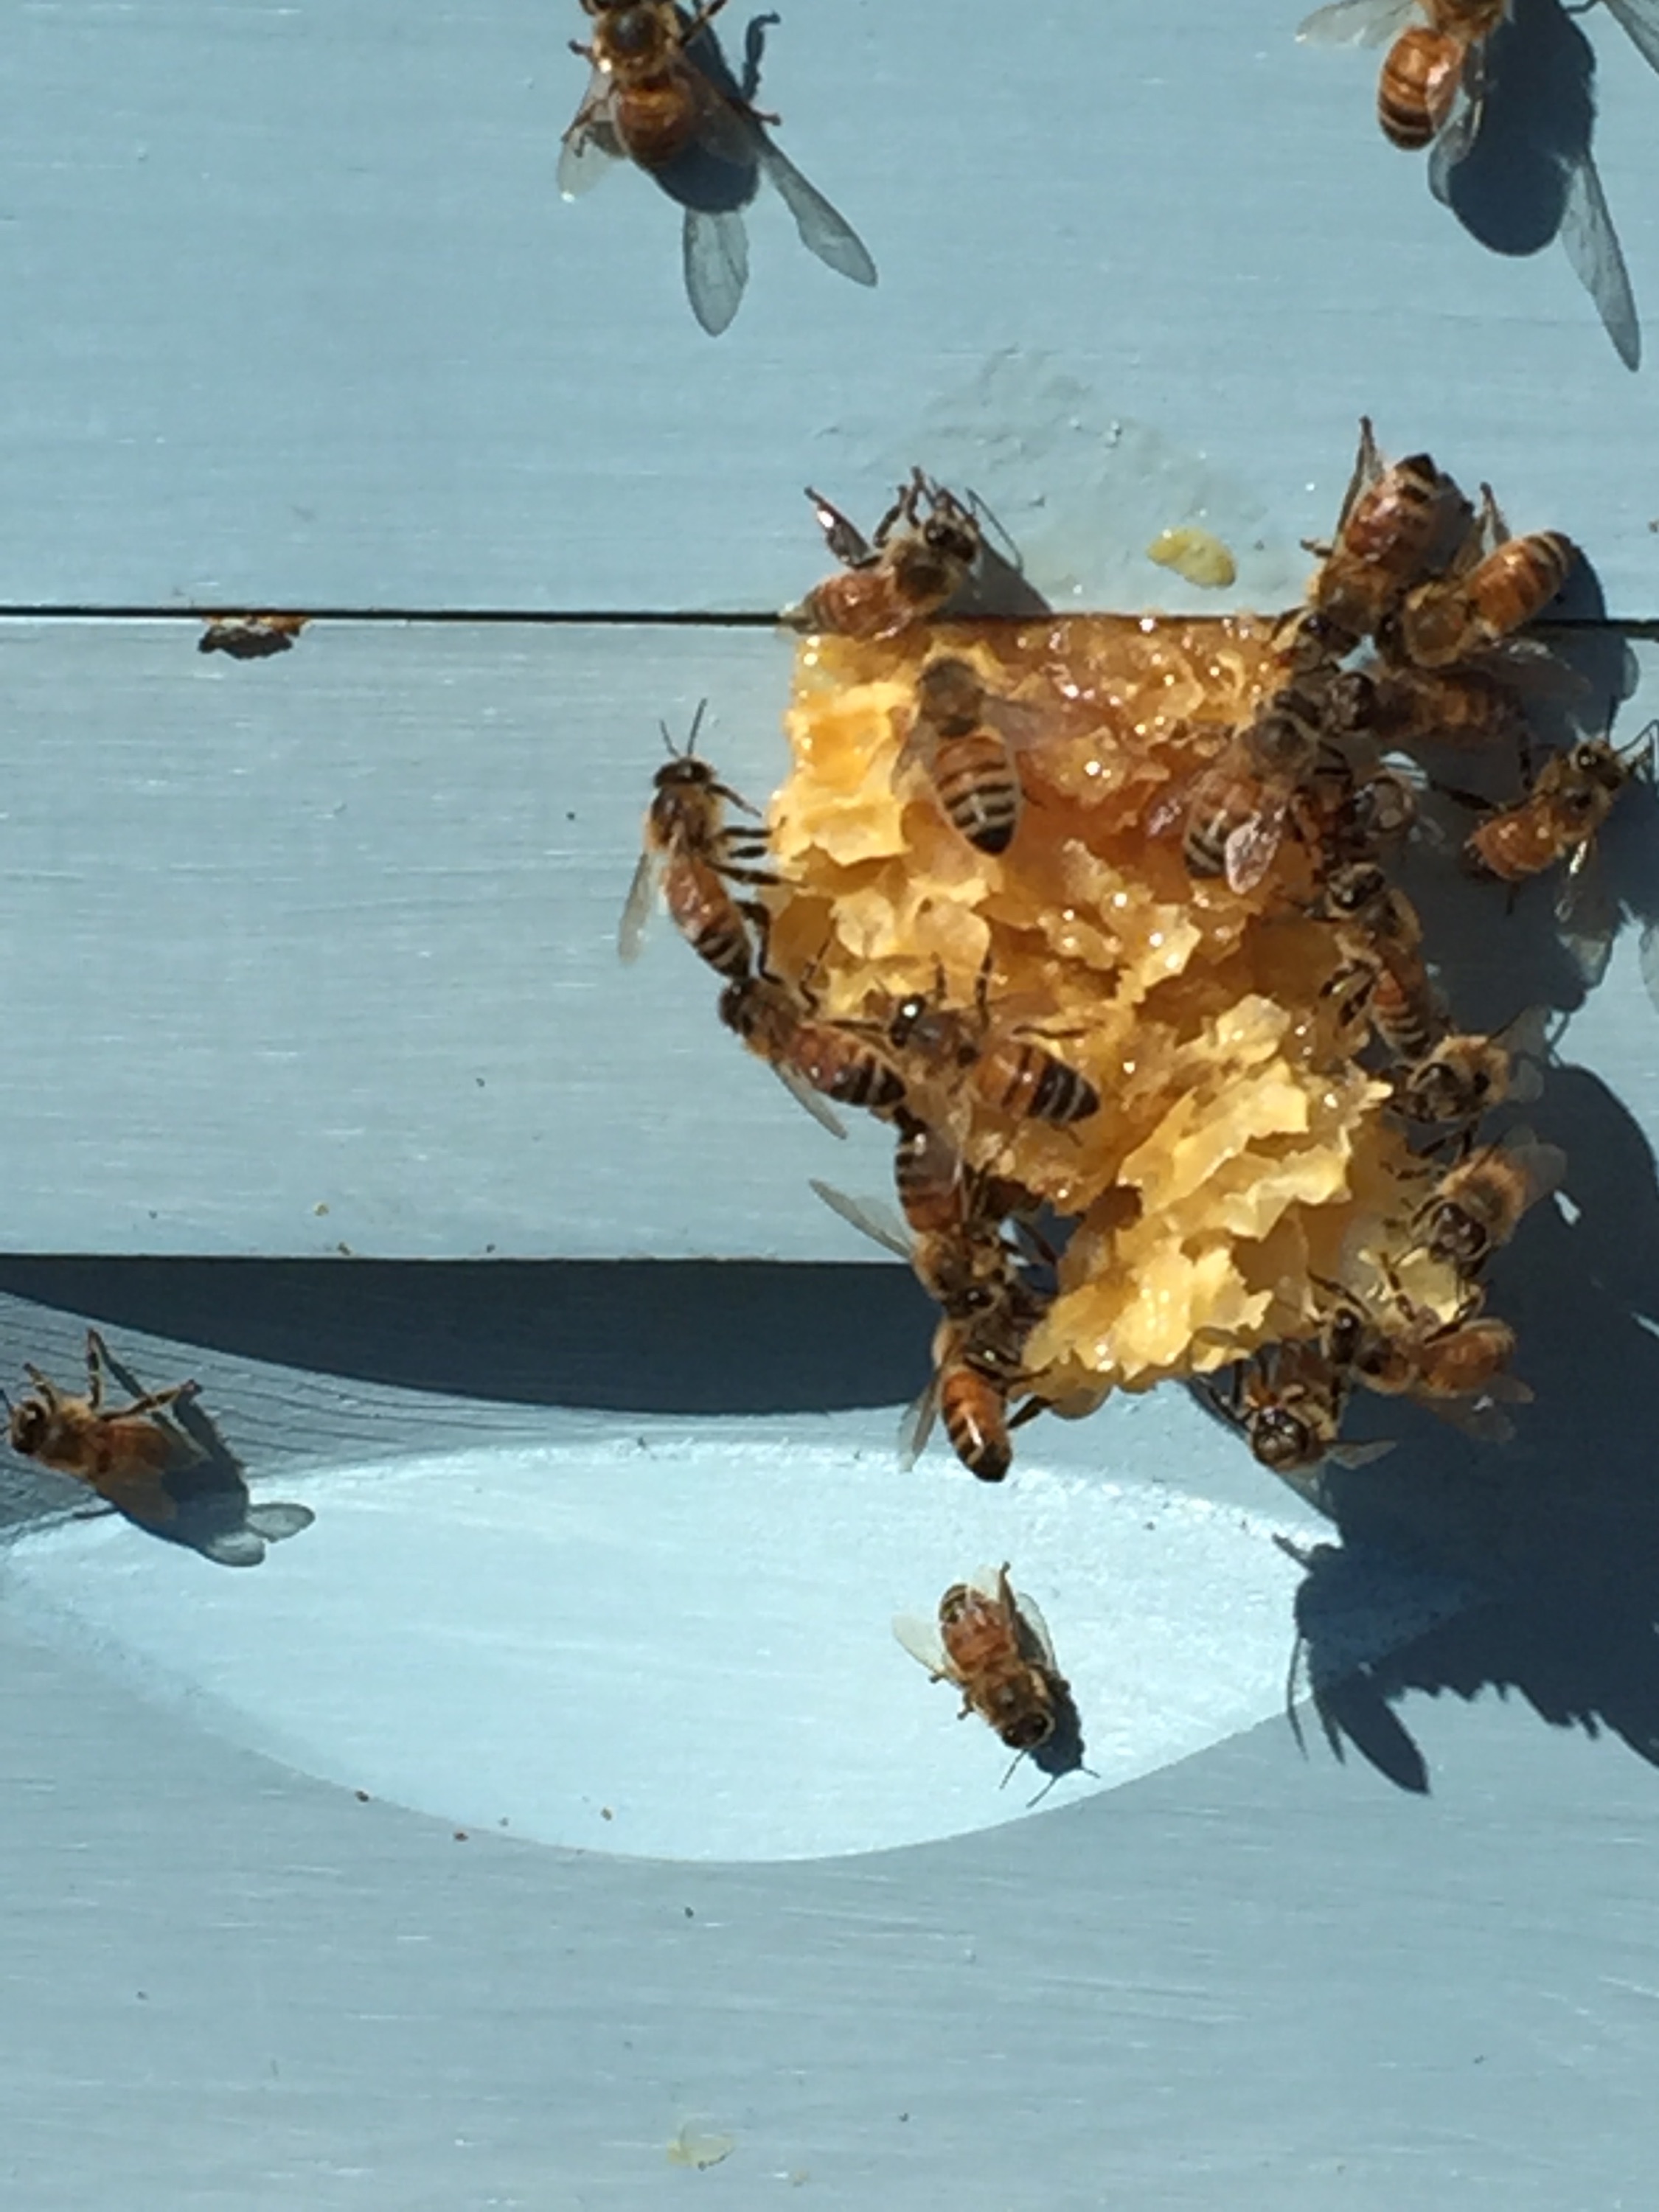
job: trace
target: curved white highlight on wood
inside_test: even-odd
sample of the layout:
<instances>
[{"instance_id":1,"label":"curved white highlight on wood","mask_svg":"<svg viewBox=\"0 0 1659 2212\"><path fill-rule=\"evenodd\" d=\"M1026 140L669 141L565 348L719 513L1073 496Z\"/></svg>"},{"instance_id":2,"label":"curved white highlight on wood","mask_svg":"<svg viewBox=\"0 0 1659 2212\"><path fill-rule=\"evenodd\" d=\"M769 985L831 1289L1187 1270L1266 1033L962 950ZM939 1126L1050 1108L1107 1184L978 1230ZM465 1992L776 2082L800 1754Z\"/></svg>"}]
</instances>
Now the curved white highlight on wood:
<instances>
[{"instance_id":1,"label":"curved white highlight on wood","mask_svg":"<svg viewBox=\"0 0 1659 2212\"><path fill-rule=\"evenodd\" d=\"M1104 1480L1027 1464L1000 1490L979 1485L940 1455L904 1477L860 1419L798 1424L791 1443L771 1425L644 1425L542 1449L443 1455L386 1468L340 1468L307 1487L318 1522L258 1576L223 1576L112 1521L74 1524L21 1543L10 1556L6 1601L14 1615L93 1649L123 1676L222 1733L311 1773L474 1827L586 1850L687 1859L787 1859L876 1850L1018 1820L1046 1778L1028 1762L1002 1787L1007 1753L894 1642L892 1613L931 1610L949 1583L1004 1556L1044 1611L1081 1715L1090 1775L1066 1775L1043 1801L1051 1808L1183 1759L1279 1711L1284 1695L1297 1570L1269 1540L1275 1525L1310 1530L1292 1507L1281 1522L1142 1480Z\"/></svg>"}]
</instances>

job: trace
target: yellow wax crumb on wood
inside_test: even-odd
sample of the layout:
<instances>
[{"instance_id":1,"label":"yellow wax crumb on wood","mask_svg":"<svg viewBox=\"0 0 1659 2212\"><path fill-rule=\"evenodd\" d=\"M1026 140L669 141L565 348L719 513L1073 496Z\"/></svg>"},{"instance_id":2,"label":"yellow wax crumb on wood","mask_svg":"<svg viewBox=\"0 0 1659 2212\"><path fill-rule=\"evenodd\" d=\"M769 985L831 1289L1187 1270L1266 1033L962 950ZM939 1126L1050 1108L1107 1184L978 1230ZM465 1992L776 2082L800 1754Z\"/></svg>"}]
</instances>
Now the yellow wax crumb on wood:
<instances>
[{"instance_id":1,"label":"yellow wax crumb on wood","mask_svg":"<svg viewBox=\"0 0 1659 2212\"><path fill-rule=\"evenodd\" d=\"M1174 571L1193 584L1206 588L1228 588L1237 580L1237 564L1231 551L1217 536L1198 526L1186 525L1164 530L1146 549L1146 557L1156 564Z\"/></svg>"}]
</instances>

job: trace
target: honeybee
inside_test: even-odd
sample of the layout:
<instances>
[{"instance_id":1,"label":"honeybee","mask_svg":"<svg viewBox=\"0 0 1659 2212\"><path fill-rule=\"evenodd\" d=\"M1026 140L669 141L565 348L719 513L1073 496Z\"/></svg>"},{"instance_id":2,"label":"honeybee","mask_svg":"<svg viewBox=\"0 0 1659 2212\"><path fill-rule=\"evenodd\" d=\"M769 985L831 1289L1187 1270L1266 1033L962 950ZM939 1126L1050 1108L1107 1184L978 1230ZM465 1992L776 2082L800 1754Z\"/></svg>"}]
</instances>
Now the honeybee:
<instances>
[{"instance_id":1,"label":"honeybee","mask_svg":"<svg viewBox=\"0 0 1659 2212\"><path fill-rule=\"evenodd\" d=\"M921 1232L908 1227L878 1203L856 1198L819 1179L811 1178L811 1188L830 1209L873 1242L909 1262L922 1285L949 1317L960 1321L985 1313L1018 1293L1014 1279L1021 1257L1002 1237L1002 1217L988 1212L984 1203L985 1180L964 1172L957 1187L957 1212L953 1221Z\"/></svg>"},{"instance_id":2,"label":"honeybee","mask_svg":"<svg viewBox=\"0 0 1659 2212\"><path fill-rule=\"evenodd\" d=\"M958 1074L987 1105L1013 1117L1066 1126L1097 1113L1101 1103L1098 1091L1082 1073L1036 1042L1012 1031L994 1030L988 1007L988 964L979 975L974 1017L943 1006L943 978L934 995L914 994L894 1005L880 1025L890 1048L916 1066L918 1082L945 1083Z\"/></svg>"},{"instance_id":3,"label":"honeybee","mask_svg":"<svg viewBox=\"0 0 1659 2212\"><path fill-rule=\"evenodd\" d=\"M848 518L810 487L806 490L830 550L844 569L816 586L781 619L796 628L873 640L886 639L937 614L964 585L980 556L983 541L979 522L969 507L916 467L867 542Z\"/></svg>"},{"instance_id":4,"label":"honeybee","mask_svg":"<svg viewBox=\"0 0 1659 2212\"><path fill-rule=\"evenodd\" d=\"M1441 545L1466 524L1471 510L1456 487L1424 453L1385 466L1375 442L1370 420L1362 416L1358 452L1332 544L1310 546L1322 559L1309 586L1308 605L1329 636L1334 648L1344 652L1382 626L1406 593L1428 569Z\"/></svg>"},{"instance_id":5,"label":"honeybee","mask_svg":"<svg viewBox=\"0 0 1659 2212\"><path fill-rule=\"evenodd\" d=\"M1048 1628L1033 1601L1012 1588L1006 1563L1000 1570L981 1569L970 1582L953 1585L940 1600L936 1624L896 1615L892 1625L896 1641L938 1680L949 1680L963 1693L960 1717L976 1712L1010 1749L1023 1753L1039 1747L1054 1735L1069 1686L1059 1671Z\"/></svg>"},{"instance_id":6,"label":"honeybee","mask_svg":"<svg viewBox=\"0 0 1659 2212\"><path fill-rule=\"evenodd\" d=\"M1344 1446L1338 1439L1348 1392L1346 1371L1332 1360L1322 1342L1303 1339L1269 1345L1218 1376L1197 1378L1197 1389L1214 1412L1243 1435L1257 1462L1289 1480L1315 1473L1328 1458L1354 1468L1392 1448L1387 1441Z\"/></svg>"},{"instance_id":7,"label":"honeybee","mask_svg":"<svg viewBox=\"0 0 1659 2212\"><path fill-rule=\"evenodd\" d=\"M902 1074L879 1048L851 1025L818 1018L809 993L765 971L763 964L758 973L732 981L721 994L718 1006L719 1018L752 1051L766 1060L805 1109L839 1137L846 1132L823 1103L825 1098L885 1115L904 1103L907 1090Z\"/></svg>"},{"instance_id":8,"label":"honeybee","mask_svg":"<svg viewBox=\"0 0 1659 2212\"><path fill-rule=\"evenodd\" d=\"M33 1389L14 1404L0 1392L8 1410L8 1437L14 1450L58 1473L73 1477L137 1519L152 1522L173 1518L176 1508L161 1480L170 1468L201 1455L184 1434L155 1417L167 1408L198 1395L199 1385L191 1380L143 1395L121 1406L107 1406L103 1400L107 1351L97 1330L88 1328L86 1349L88 1382L85 1397L65 1394L33 1364L23 1364Z\"/></svg>"},{"instance_id":9,"label":"honeybee","mask_svg":"<svg viewBox=\"0 0 1659 2212\"><path fill-rule=\"evenodd\" d=\"M1512 690L1479 667L1430 672L1404 665L1369 671L1372 698L1370 726L1385 748L1425 743L1469 749L1490 746L1520 736L1523 724L1520 706Z\"/></svg>"},{"instance_id":10,"label":"honeybee","mask_svg":"<svg viewBox=\"0 0 1659 2212\"><path fill-rule=\"evenodd\" d=\"M1480 1313L1485 1294L1473 1285L1449 1320L1409 1299L1392 1271L1383 1267L1389 1303L1382 1309L1365 1306L1342 1293L1326 1320L1324 1340L1328 1358L1375 1393L1419 1399L1462 1429L1490 1441L1505 1441L1513 1431L1493 1401L1525 1402L1532 1395L1527 1386L1507 1372L1516 1340L1508 1323Z\"/></svg>"},{"instance_id":11,"label":"honeybee","mask_svg":"<svg viewBox=\"0 0 1659 2212\"><path fill-rule=\"evenodd\" d=\"M1147 817L1151 834L1159 835L1175 805L1184 810L1183 855L1189 873L1195 878L1224 877L1233 891L1245 896L1265 880L1284 839L1293 805L1318 759L1319 738L1293 711L1277 708L1259 714L1230 741L1220 756L1189 785L1156 805Z\"/></svg>"},{"instance_id":12,"label":"honeybee","mask_svg":"<svg viewBox=\"0 0 1659 2212\"><path fill-rule=\"evenodd\" d=\"M1593 840L1606 821L1620 791L1650 759L1657 724L1643 732L1630 747L1620 751L1605 738L1587 740L1547 759L1522 801L1490 815L1466 840L1465 857L1474 872L1516 884L1565 859L1576 870L1583 867Z\"/></svg>"},{"instance_id":13,"label":"honeybee","mask_svg":"<svg viewBox=\"0 0 1659 2212\"><path fill-rule=\"evenodd\" d=\"M1473 1121L1499 1103L1528 1103L1538 1097L1543 1086L1539 1064L1547 1048L1547 1015L1534 1007L1494 1034L1456 1033L1443 1036L1425 1057L1401 1070L1394 1078L1393 1107L1409 1121L1427 1125Z\"/></svg>"},{"instance_id":14,"label":"honeybee","mask_svg":"<svg viewBox=\"0 0 1659 2212\"><path fill-rule=\"evenodd\" d=\"M1499 1141L1468 1151L1444 1173L1416 1217L1423 1249L1468 1277L1476 1275L1497 1248L1510 1240L1528 1207L1558 1187L1565 1170L1565 1156L1557 1146L1537 1140L1528 1130L1514 1130Z\"/></svg>"},{"instance_id":15,"label":"honeybee","mask_svg":"<svg viewBox=\"0 0 1659 2212\"><path fill-rule=\"evenodd\" d=\"M982 1481L1002 1481L1012 1465L1012 1431L1041 1413L1045 1401L1033 1395L1011 1416L1009 1401L1030 1383L1024 1364L1024 1345L1048 1308L1048 1297L1017 1269L1012 1252L1005 1246L1001 1277L982 1295L946 1313L935 1331L930 1381L900 1424L900 1459L907 1468L921 1456L938 1417L959 1461Z\"/></svg>"},{"instance_id":16,"label":"honeybee","mask_svg":"<svg viewBox=\"0 0 1659 2212\"><path fill-rule=\"evenodd\" d=\"M1512 637L1558 597L1577 556L1573 543L1559 532L1541 532L1517 537L1509 534L1489 487L1483 487L1483 509L1445 576L1421 583L1407 592L1392 624L1392 638L1402 659L1420 669L1437 670L1474 658Z\"/></svg>"},{"instance_id":17,"label":"honeybee","mask_svg":"<svg viewBox=\"0 0 1659 2212\"><path fill-rule=\"evenodd\" d=\"M1340 866L1327 875L1319 911L1334 924L1343 963L1322 988L1337 1004L1345 1022L1363 1015L1386 1049L1413 1064L1427 1056L1443 1024L1440 1004L1421 955L1421 923L1407 896L1389 884L1380 867L1367 861Z\"/></svg>"},{"instance_id":18,"label":"honeybee","mask_svg":"<svg viewBox=\"0 0 1659 2212\"><path fill-rule=\"evenodd\" d=\"M1406 150L1419 150L1428 146L1449 122L1462 87L1471 43L1456 34L1419 24L1403 30L1385 55L1378 82L1377 108L1380 127L1391 143Z\"/></svg>"},{"instance_id":19,"label":"honeybee","mask_svg":"<svg viewBox=\"0 0 1659 2212\"><path fill-rule=\"evenodd\" d=\"M724 823L724 808L730 804L754 815L757 810L719 779L714 768L694 751L707 702L700 702L684 750L676 750L665 724L660 726L669 759L655 775L653 797L646 818L644 846L623 912L618 935L618 955L626 963L637 958L659 884L676 926L693 948L717 972L732 980L748 976L751 964L750 922L760 915L757 906L740 907L726 887L728 881L761 886L777 880L761 863L769 856L762 831Z\"/></svg>"},{"instance_id":20,"label":"honeybee","mask_svg":"<svg viewBox=\"0 0 1659 2212\"><path fill-rule=\"evenodd\" d=\"M199 653L222 652L236 659L259 659L289 651L310 618L303 614L269 612L224 614L204 617L204 629L197 645Z\"/></svg>"},{"instance_id":21,"label":"honeybee","mask_svg":"<svg viewBox=\"0 0 1659 2212\"><path fill-rule=\"evenodd\" d=\"M557 179L564 198L578 198L617 160L630 159L683 207L684 277L690 305L702 328L714 336L726 329L738 310L748 277L748 245L743 212L766 176L784 199L804 244L830 268L867 287L878 281L874 263L852 228L775 146L750 100L755 83L734 83L708 27L726 0L707 0L694 15L665 0L581 0L592 22L592 44L572 41L572 49L593 64L590 85L562 142Z\"/></svg>"},{"instance_id":22,"label":"honeybee","mask_svg":"<svg viewBox=\"0 0 1659 2212\"><path fill-rule=\"evenodd\" d=\"M915 763L925 770L946 819L975 848L994 855L1006 850L1017 830L1022 811L1023 792L1012 738L1030 712L992 695L970 664L953 655L930 659L918 677L915 718L896 764L896 776Z\"/></svg>"}]
</instances>

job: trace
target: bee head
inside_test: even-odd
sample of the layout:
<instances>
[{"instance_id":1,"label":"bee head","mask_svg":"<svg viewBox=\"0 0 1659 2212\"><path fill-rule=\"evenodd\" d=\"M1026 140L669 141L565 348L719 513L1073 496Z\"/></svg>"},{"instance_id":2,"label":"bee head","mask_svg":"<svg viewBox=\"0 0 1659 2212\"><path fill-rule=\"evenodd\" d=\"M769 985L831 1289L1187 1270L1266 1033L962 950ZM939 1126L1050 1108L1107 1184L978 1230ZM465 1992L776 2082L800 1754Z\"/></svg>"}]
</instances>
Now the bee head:
<instances>
[{"instance_id":1,"label":"bee head","mask_svg":"<svg viewBox=\"0 0 1659 2212\"><path fill-rule=\"evenodd\" d=\"M49 1418L46 1408L39 1399L30 1396L14 1406L9 1399L5 1401L9 1415L8 1433L12 1448L23 1455L31 1456L37 1452L46 1436Z\"/></svg>"},{"instance_id":2,"label":"bee head","mask_svg":"<svg viewBox=\"0 0 1659 2212\"><path fill-rule=\"evenodd\" d=\"M1258 1462L1275 1472L1286 1472L1312 1466L1323 1454L1308 1422L1285 1406L1273 1405L1261 1408L1253 1415L1249 1425L1249 1439L1252 1450Z\"/></svg>"},{"instance_id":3,"label":"bee head","mask_svg":"<svg viewBox=\"0 0 1659 2212\"><path fill-rule=\"evenodd\" d=\"M999 1731L1002 1740L1008 1747L1023 1753L1036 1748L1049 1739L1054 1732L1054 1717L1046 1709L1023 1714L1012 1719Z\"/></svg>"}]
</instances>

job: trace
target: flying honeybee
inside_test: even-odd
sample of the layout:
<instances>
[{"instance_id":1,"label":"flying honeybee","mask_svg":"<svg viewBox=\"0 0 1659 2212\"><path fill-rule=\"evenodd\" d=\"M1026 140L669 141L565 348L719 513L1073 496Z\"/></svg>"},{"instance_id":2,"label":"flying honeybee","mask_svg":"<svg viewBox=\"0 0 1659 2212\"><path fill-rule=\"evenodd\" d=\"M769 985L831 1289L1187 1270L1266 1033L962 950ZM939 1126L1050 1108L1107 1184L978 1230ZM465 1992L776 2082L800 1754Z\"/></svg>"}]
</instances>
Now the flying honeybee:
<instances>
[{"instance_id":1,"label":"flying honeybee","mask_svg":"<svg viewBox=\"0 0 1659 2212\"><path fill-rule=\"evenodd\" d=\"M727 805L756 812L694 750L707 702L696 708L684 750L677 751L665 725L660 726L670 758L655 775L653 797L646 818L643 848L622 915L618 951L624 963L637 958L659 885L672 920L696 951L716 971L732 980L748 976L751 965L750 922L760 918L757 907L740 907L726 886L731 882L757 885L773 883L764 836L759 830L726 824L723 811Z\"/></svg>"},{"instance_id":2,"label":"flying honeybee","mask_svg":"<svg viewBox=\"0 0 1659 2212\"><path fill-rule=\"evenodd\" d=\"M270 612L222 614L204 617L204 629L197 646L201 653L222 652L234 658L245 659L270 657L290 650L310 618L303 614Z\"/></svg>"},{"instance_id":3,"label":"flying honeybee","mask_svg":"<svg viewBox=\"0 0 1659 2212\"><path fill-rule=\"evenodd\" d=\"M1325 878L1320 911L1334 926L1342 964L1322 988L1338 1006L1345 1022L1363 1015L1384 1047L1400 1059L1417 1063L1429 1053L1443 1026L1441 1007L1421 953L1421 923L1407 895L1394 887L1375 863L1361 862L1338 866Z\"/></svg>"},{"instance_id":4,"label":"flying honeybee","mask_svg":"<svg viewBox=\"0 0 1659 2212\"><path fill-rule=\"evenodd\" d=\"M1419 669L1437 670L1470 659L1510 639L1543 611L1559 593L1577 556L1574 544L1560 532L1540 532L1517 537L1509 534L1489 487L1483 487L1483 508L1444 576L1424 581L1407 592L1393 623L1390 643L1397 642L1399 657Z\"/></svg>"},{"instance_id":5,"label":"flying honeybee","mask_svg":"<svg viewBox=\"0 0 1659 2212\"><path fill-rule=\"evenodd\" d=\"M1309 606L1340 653L1381 629L1408 590L1427 573L1439 550L1465 524L1471 510L1456 487L1425 453L1385 465L1376 447L1370 419L1362 416L1358 458L1340 514L1334 542L1309 548L1322 557L1307 591Z\"/></svg>"},{"instance_id":6,"label":"flying honeybee","mask_svg":"<svg viewBox=\"0 0 1659 2212\"><path fill-rule=\"evenodd\" d=\"M14 1404L7 1398L9 1440L16 1452L82 1482L138 1520L153 1522L172 1519L177 1509L162 1480L169 1469L201 1455L185 1434L157 1418L165 1409L196 1396L200 1386L191 1381L141 1395L123 1406L105 1404L105 1373L108 1355L100 1334L88 1328L86 1348L88 1389L84 1397L64 1393L35 1366L24 1363L33 1389Z\"/></svg>"},{"instance_id":7,"label":"flying honeybee","mask_svg":"<svg viewBox=\"0 0 1659 2212\"><path fill-rule=\"evenodd\" d=\"M866 287L878 281L873 261L851 227L780 151L763 127L768 121L751 104L757 68L751 68L741 87L732 79L709 27L726 0L707 0L694 15L665 0L581 0L592 22L592 44L571 43L593 65L590 86L563 139L557 181L568 200L585 191L617 160L629 160L644 171L683 209L684 282L694 313L704 330L715 336L730 325L749 276L744 211L765 177L781 194L806 246L830 268Z\"/></svg>"},{"instance_id":8,"label":"flying honeybee","mask_svg":"<svg viewBox=\"0 0 1659 2212\"><path fill-rule=\"evenodd\" d=\"M1069 1686L1060 1674L1047 1626L1032 1600L1012 1589L1006 1563L1000 1570L981 1569L970 1582L953 1585L940 1600L936 1624L901 1614L893 1620L894 1635L903 1648L928 1669L932 1680L950 1681L962 1692L961 1717L976 1712L1010 1749L1024 1753L1047 1742L1054 1732Z\"/></svg>"},{"instance_id":9,"label":"flying honeybee","mask_svg":"<svg viewBox=\"0 0 1659 2212\"><path fill-rule=\"evenodd\" d=\"M1537 1140L1529 1131L1516 1129L1500 1140L1467 1152L1440 1178L1416 1218L1423 1249L1468 1276L1474 1277L1497 1248L1510 1240L1528 1207L1558 1187L1565 1170L1565 1156L1558 1146Z\"/></svg>"},{"instance_id":10,"label":"flying honeybee","mask_svg":"<svg viewBox=\"0 0 1659 2212\"><path fill-rule=\"evenodd\" d=\"M1001 854L1012 842L1020 819L1024 796L1014 749L1015 735L1029 726L1032 711L992 694L969 662L951 655L931 658L918 677L914 720L896 764L896 775L917 763L925 770L945 817L970 844L987 854Z\"/></svg>"},{"instance_id":11,"label":"flying honeybee","mask_svg":"<svg viewBox=\"0 0 1659 2212\"><path fill-rule=\"evenodd\" d=\"M830 550L843 569L818 585L781 619L799 629L880 641L936 616L966 583L980 556L984 538L973 510L916 467L867 542L848 519L810 487L806 490Z\"/></svg>"},{"instance_id":12,"label":"flying honeybee","mask_svg":"<svg viewBox=\"0 0 1659 2212\"><path fill-rule=\"evenodd\" d=\"M1470 1122L1499 1103L1529 1103L1542 1092L1540 1063L1547 1048L1547 1017L1542 1009L1534 1007L1494 1034L1455 1033L1443 1036L1424 1058L1401 1069L1395 1077L1392 1106L1409 1121L1424 1125Z\"/></svg>"},{"instance_id":13,"label":"flying honeybee","mask_svg":"<svg viewBox=\"0 0 1659 2212\"><path fill-rule=\"evenodd\" d=\"M1031 1039L994 1025L988 1008L988 964L980 974L973 1017L943 1005L943 979L934 994L913 994L893 1006L880 1026L890 1049L914 1066L917 1085L948 1085L954 1092L959 1078L989 1107L1014 1117L1064 1126L1085 1119L1100 1109L1100 1092L1082 1073Z\"/></svg>"}]
</instances>

